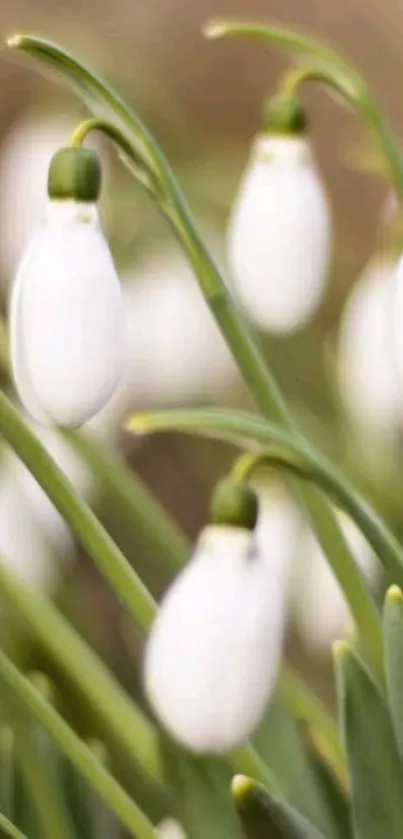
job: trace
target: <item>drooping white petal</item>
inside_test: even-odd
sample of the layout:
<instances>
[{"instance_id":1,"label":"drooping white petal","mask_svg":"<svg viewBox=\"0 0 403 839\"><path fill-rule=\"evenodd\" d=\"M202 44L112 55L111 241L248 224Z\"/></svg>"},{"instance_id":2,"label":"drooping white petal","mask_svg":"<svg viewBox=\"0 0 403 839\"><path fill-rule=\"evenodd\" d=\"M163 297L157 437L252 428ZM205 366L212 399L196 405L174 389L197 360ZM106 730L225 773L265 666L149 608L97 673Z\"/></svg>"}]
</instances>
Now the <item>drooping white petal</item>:
<instances>
[{"instance_id":1,"label":"drooping white petal","mask_svg":"<svg viewBox=\"0 0 403 839\"><path fill-rule=\"evenodd\" d=\"M314 534L307 529L300 543L300 558L295 569L294 591L295 603L295 616L297 628L306 647L317 653L329 653L332 643L345 635L348 630L350 622L349 611L342 592L335 578ZM377 566L375 557L366 541L354 523L343 514L339 514L340 524L356 561L369 583L375 583Z\"/></svg>"},{"instance_id":2,"label":"drooping white petal","mask_svg":"<svg viewBox=\"0 0 403 839\"><path fill-rule=\"evenodd\" d=\"M399 381L393 342L392 320L398 309L398 301L394 302L396 262L386 256L372 260L354 286L346 305L341 322L339 337L338 370L341 394L345 405L351 417L363 433L374 433L384 436L394 432L403 423L403 389ZM401 323L397 332L401 335Z\"/></svg>"},{"instance_id":3,"label":"drooping white petal","mask_svg":"<svg viewBox=\"0 0 403 839\"><path fill-rule=\"evenodd\" d=\"M289 332L304 324L316 308L322 296L329 267L331 244L331 221L325 192L314 165L307 140L300 137L276 137L263 136L257 138L249 163L243 177L230 219L228 237L229 258L234 277L234 288L249 315L261 328L276 332Z\"/></svg>"},{"instance_id":4,"label":"drooping white petal","mask_svg":"<svg viewBox=\"0 0 403 839\"><path fill-rule=\"evenodd\" d=\"M280 654L284 608L282 590L278 591L278 581L271 574L269 558L263 557L257 549L253 535L243 529L209 526L201 535L192 560L171 586L164 598L146 648L144 677L147 694L155 711L172 736L191 749L200 752L222 753L247 740L259 722L273 688Z\"/></svg>"},{"instance_id":5,"label":"drooping white petal","mask_svg":"<svg viewBox=\"0 0 403 839\"><path fill-rule=\"evenodd\" d=\"M11 307L11 354L14 377L19 396L29 413L40 422L48 422L68 426L82 425L107 402L119 382L124 353L125 320L120 286L108 247L99 226L95 208L77 205L72 202L51 203L48 217L24 258L14 286Z\"/></svg>"}]
</instances>

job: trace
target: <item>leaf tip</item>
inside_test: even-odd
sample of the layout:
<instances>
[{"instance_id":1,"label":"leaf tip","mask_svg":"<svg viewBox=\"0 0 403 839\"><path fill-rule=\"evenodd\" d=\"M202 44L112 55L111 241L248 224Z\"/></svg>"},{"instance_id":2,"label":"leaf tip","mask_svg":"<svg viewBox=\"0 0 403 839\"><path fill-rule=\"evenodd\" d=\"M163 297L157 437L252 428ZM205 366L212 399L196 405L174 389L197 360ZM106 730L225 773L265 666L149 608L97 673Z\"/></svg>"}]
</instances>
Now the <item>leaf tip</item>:
<instances>
[{"instance_id":1,"label":"leaf tip","mask_svg":"<svg viewBox=\"0 0 403 839\"><path fill-rule=\"evenodd\" d=\"M226 26L224 22L216 20L213 20L206 23L203 28L202 32L205 38L210 39L214 39L222 37L225 33Z\"/></svg>"},{"instance_id":2,"label":"leaf tip","mask_svg":"<svg viewBox=\"0 0 403 839\"><path fill-rule=\"evenodd\" d=\"M403 605L403 592L398 586L394 584L394 585L390 586L387 591L385 600L387 604L396 605Z\"/></svg>"},{"instance_id":3,"label":"leaf tip","mask_svg":"<svg viewBox=\"0 0 403 839\"><path fill-rule=\"evenodd\" d=\"M6 40L6 44L8 48L13 49L17 49L21 47L24 39L24 36L21 34L15 34L11 36L9 36Z\"/></svg>"},{"instance_id":4,"label":"leaf tip","mask_svg":"<svg viewBox=\"0 0 403 839\"><path fill-rule=\"evenodd\" d=\"M343 661L350 653L350 647L348 643L344 640L339 640L334 643L332 649L335 661Z\"/></svg>"},{"instance_id":5,"label":"leaf tip","mask_svg":"<svg viewBox=\"0 0 403 839\"><path fill-rule=\"evenodd\" d=\"M124 427L126 430L138 435L146 434L149 429L149 423L148 425L147 415L142 413L136 413L128 416L124 423Z\"/></svg>"},{"instance_id":6,"label":"leaf tip","mask_svg":"<svg viewBox=\"0 0 403 839\"><path fill-rule=\"evenodd\" d=\"M250 792L253 787L253 780L247 776L239 774L233 777L231 784L231 790L234 801L238 803Z\"/></svg>"}]
</instances>

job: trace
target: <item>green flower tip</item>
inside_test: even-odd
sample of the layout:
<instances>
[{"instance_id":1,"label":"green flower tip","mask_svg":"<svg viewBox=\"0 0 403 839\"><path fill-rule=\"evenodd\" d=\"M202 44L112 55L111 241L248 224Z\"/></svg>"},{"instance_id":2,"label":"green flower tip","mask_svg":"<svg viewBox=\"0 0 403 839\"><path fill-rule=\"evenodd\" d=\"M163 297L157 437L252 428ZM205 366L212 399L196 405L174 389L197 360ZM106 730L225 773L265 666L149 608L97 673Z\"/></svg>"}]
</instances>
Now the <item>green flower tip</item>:
<instances>
[{"instance_id":1,"label":"green flower tip","mask_svg":"<svg viewBox=\"0 0 403 839\"><path fill-rule=\"evenodd\" d=\"M213 491L210 508L210 512L211 520L213 524L243 528L249 530L254 530L258 516L258 497L255 491L246 484L235 481L233 478L225 478L218 483Z\"/></svg>"},{"instance_id":2,"label":"green flower tip","mask_svg":"<svg viewBox=\"0 0 403 839\"><path fill-rule=\"evenodd\" d=\"M268 99L264 104L262 111L262 128L264 132L285 136L300 136L306 134L307 122L306 112L296 98L288 96L283 95Z\"/></svg>"},{"instance_id":3,"label":"green flower tip","mask_svg":"<svg viewBox=\"0 0 403 839\"><path fill-rule=\"evenodd\" d=\"M253 779L243 775L237 775L233 777L231 784L231 790L232 796L234 800L237 804L241 803L246 796L253 790L254 783Z\"/></svg>"},{"instance_id":4,"label":"green flower tip","mask_svg":"<svg viewBox=\"0 0 403 839\"><path fill-rule=\"evenodd\" d=\"M396 585L391 585L387 591L385 599L386 604L402 606L403 604L403 593L401 589Z\"/></svg>"},{"instance_id":5,"label":"green flower tip","mask_svg":"<svg viewBox=\"0 0 403 839\"><path fill-rule=\"evenodd\" d=\"M87 203L95 203L99 197L101 186L101 166L99 157L94 150L78 146L68 146L58 150L51 159L48 175L48 194L51 200L70 200Z\"/></svg>"}]
</instances>

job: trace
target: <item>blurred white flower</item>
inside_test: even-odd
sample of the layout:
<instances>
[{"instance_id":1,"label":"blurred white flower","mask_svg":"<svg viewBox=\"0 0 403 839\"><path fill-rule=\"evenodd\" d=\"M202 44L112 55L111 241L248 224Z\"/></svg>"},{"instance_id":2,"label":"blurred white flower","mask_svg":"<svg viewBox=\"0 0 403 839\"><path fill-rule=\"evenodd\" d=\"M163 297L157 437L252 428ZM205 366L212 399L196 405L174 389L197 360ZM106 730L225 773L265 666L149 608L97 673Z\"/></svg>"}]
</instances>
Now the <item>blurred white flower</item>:
<instances>
[{"instance_id":1,"label":"blurred white flower","mask_svg":"<svg viewBox=\"0 0 403 839\"><path fill-rule=\"evenodd\" d=\"M172 736L195 752L223 753L246 741L258 724L274 687L281 650L284 619L283 587L272 572L269 553L260 552L253 533L243 528L212 524L202 531L190 562L174 581L163 599L146 647L144 677L147 694L156 713Z\"/></svg>"},{"instance_id":2,"label":"blurred white flower","mask_svg":"<svg viewBox=\"0 0 403 839\"><path fill-rule=\"evenodd\" d=\"M351 417L363 433L385 436L392 434L403 424L403 390L399 380L393 340L393 312L398 313L398 303L394 304L396 261L385 255L371 261L353 288L346 305L341 322L339 337L338 370L340 389L345 406ZM402 334L401 323L398 323L398 335Z\"/></svg>"},{"instance_id":3,"label":"blurred white flower","mask_svg":"<svg viewBox=\"0 0 403 839\"><path fill-rule=\"evenodd\" d=\"M34 419L46 425L77 426L86 422L105 405L120 381L125 349L124 345L125 319L121 288L108 246L99 225L96 203L78 203L74 200L50 200L45 221L32 241L23 259L13 288L10 318L11 364L17 391L24 406Z\"/></svg>"},{"instance_id":4,"label":"blurred white flower","mask_svg":"<svg viewBox=\"0 0 403 839\"><path fill-rule=\"evenodd\" d=\"M150 256L138 262L133 272L124 279L123 286L127 328L127 354L122 383L106 410L109 415L123 416L129 409L134 409L142 404L152 405L170 402L184 402L200 397L221 398L237 376L236 368L229 351L203 299L191 270L178 252L168 250L154 257Z\"/></svg>"},{"instance_id":5,"label":"blurred white flower","mask_svg":"<svg viewBox=\"0 0 403 839\"><path fill-rule=\"evenodd\" d=\"M178 822L171 818L165 818L157 827L157 833L160 839L186 839L186 835L181 826Z\"/></svg>"},{"instance_id":6,"label":"blurred white flower","mask_svg":"<svg viewBox=\"0 0 403 839\"><path fill-rule=\"evenodd\" d=\"M72 552L74 545L73 537L70 530L59 513L30 472L11 450L7 449L2 452L0 463L0 557L9 563L11 568L27 583L45 589L52 589L62 570L61 562L65 561ZM52 457L73 485L76 491L81 497L90 498L96 487L96 481L79 458L57 431L35 427L33 430Z\"/></svg>"},{"instance_id":7,"label":"blurred white flower","mask_svg":"<svg viewBox=\"0 0 403 839\"><path fill-rule=\"evenodd\" d=\"M329 268L331 245L331 222L327 198L314 164L309 143L304 136L274 136L267 134L257 137L252 150L251 158L244 173L230 219L228 237L229 260L234 276L234 288L250 317L263 329L280 333L295 330L307 321L319 304L324 288Z\"/></svg>"},{"instance_id":8,"label":"blurred white flower","mask_svg":"<svg viewBox=\"0 0 403 839\"><path fill-rule=\"evenodd\" d=\"M305 645L311 650L319 654L329 652L334 641L344 636L350 627L349 610L339 586L316 538L312 531L306 528L300 542L294 570L293 595L296 627ZM338 513L342 529L356 561L368 583L372 584L376 581L377 561L366 541L354 523L344 514Z\"/></svg>"},{"instance_id":9,"label":"blurred white flower","mask_svg":"<svg viewBox=\"0 0 403 839\"><path fill-rule=\"evenodd\" d=\"M16 271L22 254L41 222L47 201L47 176L50 160L57 149L66 144L75 126L63 116L51 116L35 114L23 117L15 123L0 148L0 271L6 282L10 282Z\"/></svg>"}]
</instances>

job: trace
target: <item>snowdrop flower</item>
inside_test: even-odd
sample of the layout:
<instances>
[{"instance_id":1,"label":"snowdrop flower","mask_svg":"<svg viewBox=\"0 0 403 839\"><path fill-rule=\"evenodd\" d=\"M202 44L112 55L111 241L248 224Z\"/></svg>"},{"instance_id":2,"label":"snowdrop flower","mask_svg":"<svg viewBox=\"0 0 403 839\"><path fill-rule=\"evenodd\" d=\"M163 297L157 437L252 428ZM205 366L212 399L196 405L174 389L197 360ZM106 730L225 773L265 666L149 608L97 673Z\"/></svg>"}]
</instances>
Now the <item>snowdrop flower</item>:
<instances>
[{"instance_id":1,"label":"snowdrop flower","mask_svg":"<svg viewBox=\"0 0 403 839\"><path fill-rule=\"evenodd\" d=\"M403 397L398 375L392 335L393 311L399 312L398 301L394 304L396 262L393 257L384 255L371 261L353 288L346 305L340 327L338 357L338 374L341 393L346 409L357 426L363 430L384 437L396 432L402 424L403 414Z\"/></svg>"},{"instance_id":2,"label":"snowdrop flower","mask_svg":"<svg viewBox=\"0 0 403 839\"><path fill-rule=\"evenodd\" d=\"M316 538L312 531L307 529L300 543L299 558L295 568L294 589L295 614L296 626L306 647L318 654L328 653L334 641L344 636L350 627L349 610L339 586ZM367 580L370 584L375 582L377 566L375 557L366 541L354 523L346 515L339 513L339 519L346 539L358 564Z\"/></svg>"},{"instance_id":3,"label":"snowdrop flower","mask_svg":"<svg viewBox=\"0 0 403 839\"><path fill-rule=\"evenodd\" d=\"M275 576L271 574L270 557L259 550L253 531L257 516L256 494L244 487L226 482L218 486L213 505L213 523L204 529L199 538L192 559L168 590L163 600L146 648L144 674L146 691L153 709L171 735L194 752L223 753L246 741L258 725L273 690L279 660L283 630L283 596Z\"/></svg>"},{"instance_id":4,"label":"snowdrop flower","mask_svg":"<svg viewBox=\"0 0 403 839\"><path fill-rule=\"evenodd\" d=\"M279 98L271 101L266 121L266 129L254 142L250 160L244 173L229 222L228 241L229 259L234 278L234 288L249 315L262 329L280 333L287 333L303 325L313 313L320 301L328 272L331 248L331 222L326 194L315 167L305 129L305 117L296 101Z\"/></svg>"},{"instance_id":5,"label":"snowdrop flower","mask_svg":"<svg viewBox=\"0 0 403 839\"><path fill-rule=\"evenodd\" d=\"M89 149L70 147L58 151L50 164L48 186L50 200L44 223L29 247L21 263L13 289L10 319L11 361L16 388L26 410L38 423L71 426L82 425L101 409L110 398L119 381L124 352L124 312L121 290L109 249L99 225L96 204L100 189L100 167L97 155Z\"/></svg>"},{"instance_id":6,"label":"snowdrop flower","mask_svg":"<svg viewBox=\"0 0 403 839\"><path fill-rule=\"evenodd\" d=\"M263 553L270 553L270 562L271 574L276 577L279 586L283 587L284 597L289 600L291 592L291 584L293 569L293 561L297 551L299 538L303 524L302 518L296 505L284 488L278 483L265 483L254 484L259 496L259 516L256 531L256 537L259 548Z\"/></svg>"}]
</instances>

